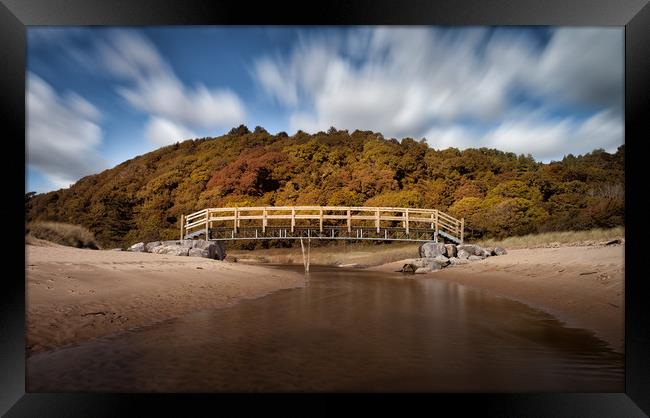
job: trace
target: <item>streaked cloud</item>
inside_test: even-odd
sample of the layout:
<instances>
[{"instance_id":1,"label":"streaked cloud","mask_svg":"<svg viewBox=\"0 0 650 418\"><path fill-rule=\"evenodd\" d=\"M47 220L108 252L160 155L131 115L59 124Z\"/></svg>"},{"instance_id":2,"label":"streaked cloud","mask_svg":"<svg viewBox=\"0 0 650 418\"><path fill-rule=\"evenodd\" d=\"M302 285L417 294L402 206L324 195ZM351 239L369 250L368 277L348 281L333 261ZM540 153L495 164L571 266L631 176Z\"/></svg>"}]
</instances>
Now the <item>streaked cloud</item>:
<instances>
[{"instance_id":1,"label":"streaked cloud","mask_svg":"<svg viewBox=\"0 0 650 418\"><path fill-rule=\"evenodd\" d=\"M346 37L303 36L288 53L263 56L255 61L253 75L267 95L290 109L289 124L291 130L320 131L333 126L343 129L365 129L379 131L388 137L425 137L433 144L445 143L460 148L464 142L476 146L500 146L532 154L538 158L590 151L600 145L609 149L623 142L622 126L623 38L621 28L569 28L554 30L545 46L522 31L512 30L489 31L486 27L450 30L424 28L381 28L350 31ZM591 113L590 119L575 118L570 112ZM583 141L583 131L590 131L592 147ZM559 108L567 115L563 118L557 118ZM539 103L533 110L530 103ZM526 115L535 112L534 119Z\"/></svg>"},{"instance_id":2,"label":"streaked cloud","mask_svg":"<svg viewBox=\"0 0 650 418\"><path fill-rule=\"evenodd\" d=\"M197 135L183 126L175 123L173 121L159 117L152 117L147 123L145 130L147 138L153 143L160 146L164 146L176 142L180 142L180 138L196 138Z\"/></svg>"},{"instance_id":3,"label":"streaked cloud","mask_svg":"<svg viewBox=\"0 0 650 418\"><path fill-rule=\"evenodd\" d=\"M624 28L355 27L351 28L207 28L199 31L170 28L77 28L41 27L28 29L28 177L33 182L49 181L52 187L66 186L83 176L106 168L106 160L118 161L148 152L156 147L199 136L217 135L242 123L293 133L299 129L312 132L336 128L380 131L385 137L426 139L435 148L491 147L531 155L544 161L599 148L614 151L624 140L623 108Z\"/></svg>"},{"instance_id":4,"label":"streaked cloud","mask_svg":"<svg viewBox=\"0 0 650 418\"><path fill-rule=\"evenodd\" d=\"M507 120L486 131L481 131L458 124L433 128L425 134L430 146L436 149L444 149L452 147L460 149L486 147L523 155L531 154L542 161L559 160L569 153L576 155L584 154L600 148L612 153L621 145L624 132L619 116L608 109L583 120L569 117L554 119L548 119L536 114L525 117Z\"/></svg>"},{"instance_id":5,"label":"streaked cloud","mask_svg":"<svg viewBox=\"0 0 650 418\"><path fill-rule=\"evenodd\" d=\"M165 144L162 139L167 138L166 144L189 138L185 136L175 137L166 134L193 135L192 128L211 128L232 126L243 122L246 113L244 103L231 89L210 89L202 84L190 87L181 82L175 74L171 67L159 53L153 43L137 32L131 31L117 30L109 33L106 40L99 45L98 52L100 61L107 71L129 85L117 87L118 93L133 107L150 115L151 119L146 128L148 139L158 145Z\"/></svg>"},{"instance_id":6,"label":"streaked cloud","mask_svg":"<svg viewBox=\"0 0 650 418\"><path fill-rule=\"evenodd\" d=\"M27 77L27 149L28 165L42 174L57 187L67 187L83 176L95 173L107 167L104 159L97 149L102 140L102 131L99 124L102 115L96 107L78 95L72 93L60 95L45 81L37 75L30 72Z\"/></svg>"}]
</instances>

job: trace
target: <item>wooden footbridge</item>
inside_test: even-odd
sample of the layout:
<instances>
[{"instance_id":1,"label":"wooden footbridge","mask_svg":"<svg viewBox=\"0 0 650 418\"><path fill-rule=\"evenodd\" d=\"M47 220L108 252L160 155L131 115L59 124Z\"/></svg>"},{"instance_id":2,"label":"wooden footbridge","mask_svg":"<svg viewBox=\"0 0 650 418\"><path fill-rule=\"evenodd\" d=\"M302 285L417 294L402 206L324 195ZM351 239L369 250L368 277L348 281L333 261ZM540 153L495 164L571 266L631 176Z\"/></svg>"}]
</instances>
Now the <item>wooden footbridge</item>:
<instances>
[{"instance_id":1,"label":"wooden footbridge","mask_svg":"<svg viewBox=\"0 0 650 418\"><path fill-rule=\"evenodd\" d=\"M181 217L180 239L240 240L302 239L300 238L343 240L410 241L438 241L440 237L456 243L462 243L464 236L464 219L457 219L435 209L380 207L303 206L302 206L279 206L275 207L245 207L209 208Z\"/></svg>"}]
</instances>

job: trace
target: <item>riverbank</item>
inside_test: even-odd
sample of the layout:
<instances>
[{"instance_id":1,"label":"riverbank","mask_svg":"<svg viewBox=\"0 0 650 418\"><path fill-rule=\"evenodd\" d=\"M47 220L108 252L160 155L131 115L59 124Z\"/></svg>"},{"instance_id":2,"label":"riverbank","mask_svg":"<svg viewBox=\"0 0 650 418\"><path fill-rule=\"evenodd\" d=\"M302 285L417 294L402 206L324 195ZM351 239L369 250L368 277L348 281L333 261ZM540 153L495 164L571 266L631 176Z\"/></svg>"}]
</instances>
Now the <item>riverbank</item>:
<instances>
[{"instance_id":1,"label":"riverbank","mask_svg":"<svg viewBox=\"0 0 650 418\"><path fill-rule=\"evenodd\" d=\"M360 268L379 265L389 262L417 256L420 243L395 243L388 245L377 245L370 243L360 243L323 246L316 246L321 244L312 240L313 245L310 252L310 262L314 265L349 267L355 267ZM284 248L260 249L251 251L243 250L228 250L229 257L235 257L239 262L257 264L303 264L303 258L300 246L296 248Z\"/></svg>"},{"instance_id":2,"label":"riverbank","mask_svg":"<svg viewBox=\"0 0 650 418\"><path fill-rule=\"evenodd\" d=\"M196 257L180 257L168 255L101 250L79 249L33 240L34 245L26 245L26 337L28 354L45 351L108 334L151 324L173 318L195 311L229 306L241 300L259 297L277 290L304 286L304 276L286 271L279 272L264 267L219 261Z\"/></svg>"},{"instance_id":3,"label":"riverbank","mask_svg":"<svg viewBox=\"0 0 650 418\"><path fill-rule=\"evenodd\" d=\"M599 338L607 342L613 350L623 353L624 347L624 245L606 246L568 246L553 248L519 249L509 250L507 254L463 265L453 266L421 276L444 280L481 289L513 299L548 312L572 327L584 328L594 331ZM402 267L403 260L367 269L377 271L395 271Z\"/></svg>"}]
</instances>

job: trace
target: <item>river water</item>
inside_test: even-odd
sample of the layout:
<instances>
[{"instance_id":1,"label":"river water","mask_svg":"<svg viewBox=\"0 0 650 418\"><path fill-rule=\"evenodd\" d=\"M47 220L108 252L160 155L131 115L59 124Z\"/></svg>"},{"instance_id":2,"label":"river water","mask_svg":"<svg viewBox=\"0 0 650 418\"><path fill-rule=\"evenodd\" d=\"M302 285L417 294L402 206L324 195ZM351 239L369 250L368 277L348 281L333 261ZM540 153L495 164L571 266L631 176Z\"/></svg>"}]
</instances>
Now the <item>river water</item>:
<instances>
[{"instance_id":1,"label":"river water","mask_svg":"<svg viewBox=\"0 0 650 418\"><path fill-rule=\"evenodd\" d=\"M27 387L29 392L92 391L111 392L375 392L379 391L402 392L624 392L623 356L610 350L589 331L566 327L551 316L520 303L485 292L429 277L312 266L308 284L303 288L277 291L262 298L247 300L229 308L199 312L151 326L92 340L82 344L32 356L27 363ZM303 267L280 267L298 270Z\"/></svg>"}]
</instances>

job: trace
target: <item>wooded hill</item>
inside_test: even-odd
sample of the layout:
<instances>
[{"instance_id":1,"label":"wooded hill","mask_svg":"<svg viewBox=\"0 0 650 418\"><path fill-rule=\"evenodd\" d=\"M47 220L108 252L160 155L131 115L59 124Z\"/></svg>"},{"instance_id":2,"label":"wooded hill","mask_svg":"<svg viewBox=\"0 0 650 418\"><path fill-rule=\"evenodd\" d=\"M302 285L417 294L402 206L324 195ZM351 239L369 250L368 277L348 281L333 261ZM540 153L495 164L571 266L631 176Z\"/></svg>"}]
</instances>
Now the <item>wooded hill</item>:
<instances>
[{"instance_id":1,"label":"wooded hill","mask_svg":"<svg viewBox=\"0 0 650 418\"><path fill-rule=\"evenodd\" d=\"M243 125L220 137L189 140L168 146L124 162L111 169L83 178L69 188L38 195L26 194L26 221L54 221L80 224L90 229L104 247L129 245L139 241L178 239L180 215L208 207L266 205L324 205L389 206L435 208L465 219L467 238L488 238L558 230L578 230L624 225L624 145L613 155L599 149L582 156L566 156L562 161L545 164L535 161L532 157L483 148L460 151L454 148L436 151L423 141L386 139L381 134L368 131L349 132L333 129L312 135L299 131L292 137L283 132L273 136L258 126L252 133Z\"/></svg>"}]
</instances>

